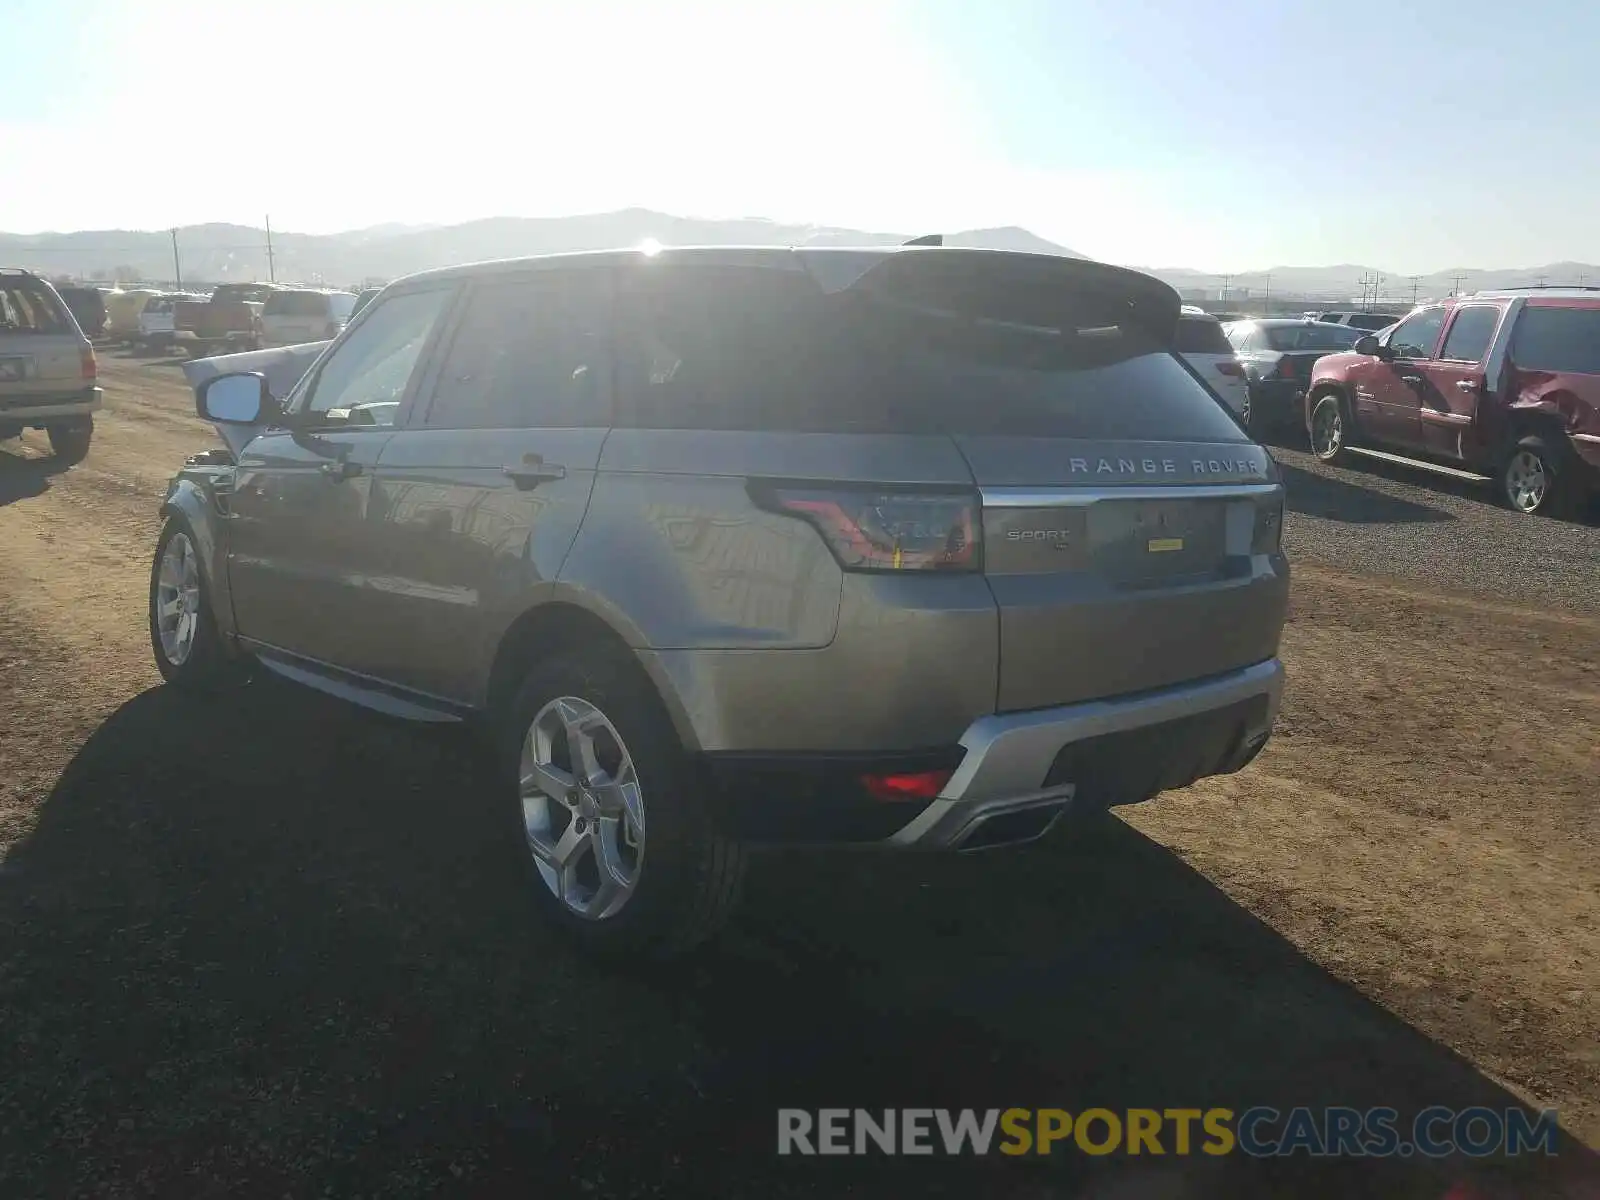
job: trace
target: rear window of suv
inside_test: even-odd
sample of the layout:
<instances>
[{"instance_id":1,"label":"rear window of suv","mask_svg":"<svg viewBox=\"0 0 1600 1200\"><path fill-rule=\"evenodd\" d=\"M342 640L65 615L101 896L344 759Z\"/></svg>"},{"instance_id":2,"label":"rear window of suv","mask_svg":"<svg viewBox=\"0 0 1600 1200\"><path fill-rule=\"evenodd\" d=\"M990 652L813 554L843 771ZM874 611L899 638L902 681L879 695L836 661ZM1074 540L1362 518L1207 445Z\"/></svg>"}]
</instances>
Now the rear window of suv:
<instances>
[{"instance_id":1,"label":"rear window of suv","mask_svg":"<svg viewBox=\"0 0 1600 1200\"><path fill-rule=\"evenodd\" d=\"M266 298L262 311L264 316L315 317L328 315L330 309L329 297L325 293L314 292L283 291L273 293Z\"/></svg>"},{"instance_id":2,"label":"rear window of suv","mask_svg":"<svg viewBox=\"0 0 1600 1200\"><path fill-rule=\"evenodd\" d=\"M1521 369L1559 373L1600 375L1600 308L1527 305L1516 323L1511 345L1511 360Z\"/></svg>"},{"instance_id":3,"label":"rear window of suv","mask_svg":"<svg viewBox=\"0 0 1600 1200\"><path fill-rule=\"evenodd\" d=\"M807 272L770 268L674 267L658 264L625 279L621 307L619 394L621 420L639 427L828 432L950 432L1238 442L1243 435L1223 407L1153 335L1134 325L1119 325L1114 308L1064 294L1058 325L1049 328L967 312L957 313L857 288L827 294Z\"/></svg>"},{"instance_id":4,"label":"rear window of suv","mask_svg":"<svg viewBox=\"0 0 1600 1200\"><path fill-rule=\"evenodd\" d=\"M71 332L70 319L50 291L33 281L0 280L0 337L9 334L62 334Z\"/></svg>"},{"instance_id":5,"label":"rear window of suv","mask_svg":"<svg viewBox=\"0 0 1600 1200\"><path fill-rule=\"evenodd\" d=\"M1179 353L1192 354L1209 354L1232 355L1233 349L1219 322L1212 318L1182 317L1178 323L1175 348Z\"/></svg>"}]
</instances>

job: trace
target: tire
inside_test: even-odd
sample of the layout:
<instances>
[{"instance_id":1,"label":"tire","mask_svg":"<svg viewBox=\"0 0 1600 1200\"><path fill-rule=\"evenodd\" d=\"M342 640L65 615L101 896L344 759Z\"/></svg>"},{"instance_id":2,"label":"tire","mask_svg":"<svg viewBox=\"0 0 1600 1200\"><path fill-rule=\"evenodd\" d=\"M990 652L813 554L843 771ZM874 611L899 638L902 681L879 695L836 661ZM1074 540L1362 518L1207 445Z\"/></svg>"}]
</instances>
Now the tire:
<instances>
[{"instance_id":1,"label":"tire","mask_svg":"<svg viewBox=\"0 0 1600 1200\"><path fill-rule=\"evenodd\" d=\"M1350 415L1342 397L1336 392L1325 392L1320 394L1312 408L1310 427L1307 432L1312 455L1320 461L1331 464L1349 460L1347 452L1352 432Z\"/></svg>"},{"instance_id":2,"label":"tire","mask_svg":"<svg viewBox=\"0 0 1600 1200\"><path fill-rule=\"evenodd\" d=\"M738 903L745 866L745 848L714 831L678 738L652 686L626 652L601 645L563 655L531 669L500 717L497 738L508 812L522 832L522 853L535 906L581 949L608 957L661 960L687 952L716 934ZM582 788L572 772L575 727L591 746L597 788ZM601 854L617 865L615 873L601 874Z\"/></svg>"},{"instance_id":3,"label":"tire","mask_svg":"<svg viewBox=\"0 0 1600 1200\"><path fill-rule=\"evenodd\" d=\"M56 460L71 464L79 463L87 457L93 434L93 418L84 418L67 423L53 424L47 427L47 434Z\"/></svg>"},{"instance_id":4,"label":"tire","mask_svg":"<svg viewBox=\"0 0 1600 1200\"><path fill-rule=\"evenodd\" d=\"M186 518L173 514L166 522L157 541L151 572L148 603L148 623L152 648L158 670L168 684L197 691L208 691L235 678L239 665L228 657L211 609L211 589L198 556L198 542ZM171 625L170 611L164 611L175 597L192 622L186 635ZM187 544L187 553L175 552L175 557L191 564L167 563L169 549L179 544Z\"/></svg>"},{"instance_id":5,"label":"tire","mask_svg":"<svg viewBox=\"0 0 1600 1200\"><path fill-rule=\"evenodd\" d=\"M1561 447L1552 439L1536 434L1523 437L1501 455L1495 475L1495 486L1500 502L1514 511L1528 515L1563 516L1573 508L1573 473Z\"/></svg>"}]
</instances>

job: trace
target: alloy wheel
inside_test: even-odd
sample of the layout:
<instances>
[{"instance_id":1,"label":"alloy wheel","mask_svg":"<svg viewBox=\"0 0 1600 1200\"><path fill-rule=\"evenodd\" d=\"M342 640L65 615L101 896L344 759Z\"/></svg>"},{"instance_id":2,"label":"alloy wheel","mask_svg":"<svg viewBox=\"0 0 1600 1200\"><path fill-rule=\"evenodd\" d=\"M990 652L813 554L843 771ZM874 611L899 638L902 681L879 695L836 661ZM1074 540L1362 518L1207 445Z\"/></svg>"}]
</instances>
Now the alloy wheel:
<instances>
[{"instance_id":1,"label":"alloy wheel","mask_svg":"<svg viewBox=\"0 0 1600 1200\"><path fill-rule=\"evenodd\" d=\"M173 533L164 548L158 572L154 601L157 630L163 654L172 666L182 666L188 659L193 649L199 624L201 599L198 562L194 547L186 532Z\"/></svg>"},{"instance_id":2,"label":"alloy wheel","mask_svg":"<svg viewBox=\"0 0 1600 1200\"><path fill-rule=\"evenodd\" d=\"M1531 450L1521 449L1514 454L1507 466L1504 479L1504 490L1510 504L1521 512L1530 513L1538 509L1544 501L1549 486L1549 478L1543 459Z\"/></svg>"},{"instance_id":3,"label":"alloy wheel","mask_svg":"<svg viewBox=\"0 0 1600 1200\"><path fill-rule=\"evenodd\" d=\"M550 701L536 714L522 742L519 770L519 786L526 842L542 881L569 912L587 920L601 920L614 916L628 902L637 887L645 854L645 804L632 756L614 725L598 707L578 697L562 696Z\"/></svg>"},{"instance_id":4,"label":"alloy wheel","mask_svg":"<svg viewBox=\"0 0 1600 1200\"><path fill-rule=\"evenodd\" d=\"M1319 458L1330 458L1338 453L1342 446L1342 414L1337 401L1325 400L1316 407L1313 421L1314 451Z\"/></svg>"}]
</instances>

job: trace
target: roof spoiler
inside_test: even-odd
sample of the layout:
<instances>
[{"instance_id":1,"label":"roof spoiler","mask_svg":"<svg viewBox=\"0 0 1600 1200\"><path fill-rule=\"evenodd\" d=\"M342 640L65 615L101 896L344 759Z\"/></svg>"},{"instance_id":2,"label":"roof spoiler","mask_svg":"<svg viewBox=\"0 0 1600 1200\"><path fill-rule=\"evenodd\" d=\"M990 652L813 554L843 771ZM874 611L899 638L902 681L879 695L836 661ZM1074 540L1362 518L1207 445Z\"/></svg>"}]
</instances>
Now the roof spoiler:
<instances>
[{"instance_id":1,"label":"roof spoiler","mask_svg":"<svg viewBox=\"0 0 1600 1200\"><path fill-rule=\"evenodd\" d=\"M1107 324L1127 321L1153 334L1161 343L1170 346L1175 338L1181 305L1179 294L1164 282L1145 273L1084 259L997 251L951 249L939 256L864 254L837 265L849 270L816 270L833 265L823 256L847 252L816 251L810 265L830 292L857 288L893 299L969 315L1048 327L1063 319L1093 318Z\"/></svg>"},{"instance_id":2,"label":"roof spoiler","mask_svg":"<svg viewBox=\"0 0 1600 1200\"><path fill-rule=\"evenodd\" d=\"M917 246L932 247L942 247L944 243L944 234L934 233L913 238L901 244L907 247Z\"/></svg>"}]
</instances>

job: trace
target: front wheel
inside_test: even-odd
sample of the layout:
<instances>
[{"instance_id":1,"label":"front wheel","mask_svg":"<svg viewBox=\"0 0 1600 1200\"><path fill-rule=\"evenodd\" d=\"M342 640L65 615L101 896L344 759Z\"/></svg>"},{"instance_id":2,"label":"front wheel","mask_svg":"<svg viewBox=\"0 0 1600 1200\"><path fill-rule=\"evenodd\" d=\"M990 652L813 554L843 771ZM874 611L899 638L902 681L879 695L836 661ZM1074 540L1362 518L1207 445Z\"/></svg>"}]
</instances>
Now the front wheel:
<instances>
[{"instance_id":1,"label":"front wheel","mask_svg":"<svg viewBox=\"0 0 1600 1200\"><path fill-rule=\"evenodd\" d=\"M1320 462L1335 463L1344 458L1349 436L1348 419L1343 402L1337 394L1329 392L1322 395L1313 406L1309 432L1312 452Z\"/></svg>"},{"instance_id":2,"label":"front wheel","mask_svg":"<svg viewBox=\"0 0 1600 1200\"><path fill-rule=\"evenodd\" d=\"M1496 478L1497 490L1502 502L1515 511L1530 515L1560 515L1568 508L1570 487L1565 463L1551 441L1539 435L1531 435L1522 438L1504 454Z\"/></svg>"},{"instance_id":3,"label":"front wheel","mask_svg":"<svg viewBox=\"0 0 1600 1200\"><path fill-rule=\"evenodd\" d=\"M223 681L231 667L210 607L211 595L199 557L196 537L182 516L170 516L158 539L149 587L149 630L156 664L165 681L182 687L201 689Z\"/></svg>"},{"instance_id":4,"label":"front wheel","mask_svg":"<svg viewBox=\"0 0 1600 1200\"><path fill-rule=\"evenodd\" d=\"M57 459L70 464L81 462L88 454L93 432L93 420L88 418L77 421L51 425L46 429L53 453Z\"/></svg>"},{"instance_id":5,"label":"front wheel","mask_svg":"<svg viewBox=\"0 0 1600 1200\"><path fill-rule=\"evenodd\" d=\"M515 798L534 903L581 947L606 954L660 959L687 951L713 935L736 905L744 869L743 847L715 833L672 725L644 675L619 651L600 647L553 660L530 671L504 715L501 747L507 788Z\"/></svg>"}]
</instances>

